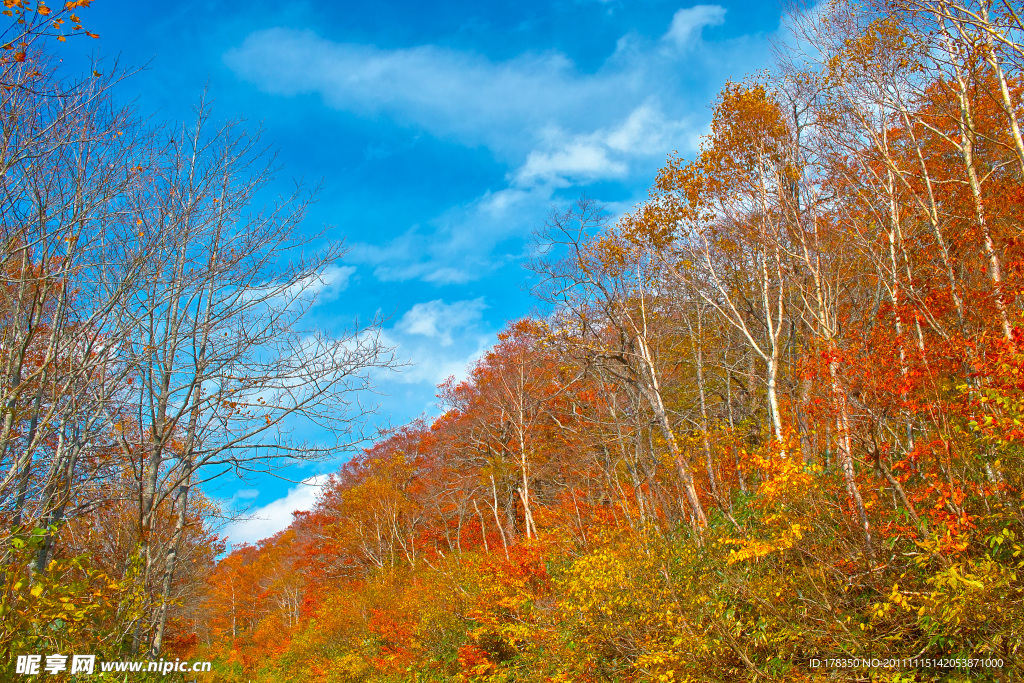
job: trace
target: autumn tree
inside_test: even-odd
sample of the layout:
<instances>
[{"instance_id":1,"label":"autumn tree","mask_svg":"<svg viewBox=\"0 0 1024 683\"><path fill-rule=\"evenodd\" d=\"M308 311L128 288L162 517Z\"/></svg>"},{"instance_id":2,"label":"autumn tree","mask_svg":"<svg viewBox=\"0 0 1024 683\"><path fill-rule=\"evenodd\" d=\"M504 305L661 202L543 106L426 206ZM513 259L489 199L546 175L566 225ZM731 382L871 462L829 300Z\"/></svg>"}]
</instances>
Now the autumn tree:
<instances>
[{"instance_id":1,"label":"autumn tree","mask_svg":"<svg viewBox=\"0 0 1024 683\"><path fill-rule=\"evenodd\" d=\"M539 296L558 307L559 318L554 324L579 342L578 349L588 361L598 363L618 381L628 385L640 395L653 415L679 474L694 524L702 527L708 521L695 484L689 460L681 449L665 401L662 372L657 355L653 323L657 316L654 306L658 300L651 290L657 282L657 262L614 233L600 233L608 218L594 201L583 199L570 211L553 214L547 228L541 235L542 248L551 251L532 266L542 279L536 290Z\"/></svg>"}]
</instances>

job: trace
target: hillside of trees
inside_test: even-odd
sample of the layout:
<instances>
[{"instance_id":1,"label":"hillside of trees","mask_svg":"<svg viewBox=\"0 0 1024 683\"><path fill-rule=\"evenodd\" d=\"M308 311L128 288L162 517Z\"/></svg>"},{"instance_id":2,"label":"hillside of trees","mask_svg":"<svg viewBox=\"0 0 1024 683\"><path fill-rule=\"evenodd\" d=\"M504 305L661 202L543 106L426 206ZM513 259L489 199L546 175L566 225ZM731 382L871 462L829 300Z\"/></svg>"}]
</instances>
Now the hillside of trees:
<instances>
[{"instance_id":1,"label":"hillside of trees","mask_svg":"<svg viewBox=\"0 0 1024 683\"><path fill-rule=\"evenodd\" d=\"M1024 47L1019 5L902 0L873 6L836 1L791 17L793 33L769 74L727 84L714 104L713 122L694 159L671 156L642 206L613 222L588 198L553 216L538 236L532 283L545 315L511 322L465 380L440 386L443 416L406 426L350 462L334 477L312 512L299 514L288 531L222 559L209 579L205 616L195 621L199 650L217 658L223 680L461 681L1010 680L1018 665L1024 614L1021 490L1024 350L1020 349L1024 154L1021 130ZM815 668L810 660L830 657L918 660L887 668ZM994 659L997 666L926 663L928 659Z\"/></svg>"},{"instance_id":2,"label":"hillside of trees","mask_svg":"<svg viewBox=\"0 0 1024 683\"><path fill-rule=\"evenodd\" d=\"M371 368L391 363L371 332L343 340L293 335L303 307L282 304L337 254L279 269L277 240L294 240L301 196L272 211L244 214L263 168L249 165L250 138L168 131L126 125L96 85L75 87L82 104L69 109L60 83L51 98L16 104L17 89L6 88L4 107L29 106L5 128L2 384L4 579L0 648L12 653L29 638L95 643L97 649L214 661L211 681L325 681L1012 681L1024 673L1020 635L1024 630L1024 135L1024 10L1011 0L830 0L790 15L770 71L725 85L697 154L669 156L644 203L619 218L584 197L539 228L528 277L542 314L510 322L464 380L439 386L440 417L403 426L350 460L326 485L315 506L274 537L225 552L199 484L218 468L268 467L272 459L323 455L286 442L250 461L265 429L296 413L313 415L343 435L353 413L339 413ZM60 615L67 603L73 616L53 631L11 623L11 615ZM4 82L42 77L30 62L6 60ZM31 137L38 124L67 132L60 146ZM308 403L287 399L299 377L309 382ZM112 499L110 484L135 495Z\"/></svg>"}]
</instances>

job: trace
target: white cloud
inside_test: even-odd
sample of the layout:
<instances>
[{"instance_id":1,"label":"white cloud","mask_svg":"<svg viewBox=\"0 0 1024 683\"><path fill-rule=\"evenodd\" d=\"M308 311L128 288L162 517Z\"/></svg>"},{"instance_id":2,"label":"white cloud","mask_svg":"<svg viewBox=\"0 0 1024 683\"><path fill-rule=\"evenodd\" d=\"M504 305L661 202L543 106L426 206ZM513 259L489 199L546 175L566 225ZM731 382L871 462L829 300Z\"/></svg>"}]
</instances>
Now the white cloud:
<instances>
[{"instance_id":1,"label":"white cloud","mask_svg":"<svg viewBox=\"0 0 1024 683\"><path fill-rule=\"evenodd\" d=\"M423 226L414 226L383 245L363 243L354 244L346 258L350 261L374 266L373 276L382 281L398 281L416 279L439 285L462 284L476 280L504 263L491 255L496 245L509 238L526 236L531 229L543 224L549 210L555 187L549 183L539 183L529 187L511 186L487 192L467 203L454 206Z\"/></svg>"},{"instance_id":2,"label":"white cloud","mask_svg":"<svg viewBox=\"0 0 1024 683\"><path fill-rule=\"evenodd\" d=\"M654 102L647 102L633 110L620 125L604 134L603 142L608 148L624 153L649 156L663 156L673 149L684 152L696 150L698 138L693 124L688 117L681 119L670 119Z\"/></svg>"},{"instance_id":3,"label":"white cloud","mask_svg":"<svg viewBox=\"0 0 1024 683\"><path fill-rule=\"evenodd\" d=\"M258 508L250 513L249 518L231 523L225 532L231 544L253 543L271 536L287 528L292 521L292 513L296 511L308 511L315 505L316 497L323 485L327 483L330 475L318 475L306 479L288 491L287 495Z\"/></svg>"},{"instance_id":4,"label":"white cloud","mask_svg":"<svg viewBox=\"0 0 1024 683\"><path fill-rule=\"evenodd\" d=\"M332 301L347 289L351 278L357 269L353 266L343 266L332 264L319 273L317 281L311 285L316 288L318 302Z\"/></svg>"},{"instance_id":5,"label":"white cloud","mask_svg":"<svg viewBox=\"0 0 1024 683\"><path fill-rule=\"evenodd\" d=\"M252 33L241 46L226 53L225 62L236 74L268 92L284 95L318 93L331 108L367 115L384 114L437 135L471 145L483 144L495 150L507 151L521 148L523 131L536 129L553 119L571 119L590 111L583 120L597 121L599 109L610 106L605 99L610 87L626 95L636 87L628 73L610 72L591 78L579 73L569 58L557 52L527 53L503 62L493 62L480 55L431 45L386 50L369 45L331 42L309 31L275 28Z\"/></svg>"},{"instance_id":6,"label":"white cloud","mask_svg":"<svg viewBox=\"0 0 1024 683\"><path fill-rule=\"evenodd\" d=\"M487 305L483 297L447 303L441 299L415 304L390 328L383 332L383 342L396 348L395 356L409 364L389 379L400 384L428 384L434 387L453 375L460 379L465 377L469 368L495 341L493 333L481 316Z\"/></svg>"},{"instance_id":7,"label":"white cloud","mask_svg":"<svg viewBox=\"0 0 1024 683\"><path fill-rule=\"evenodd\" d=\"M312 32L278 28L255 32L224 58L237 75L265 91L282 95L317 94L328 107L366 117L384 117L454 144L485 148L508 169L505 183L458 204L386 242L353 244L346 261L371 266L379 281L419 280L439 285L473 282L522 252L494 255L503 243L520 245L529 232L543 225L552 203L576 196L585 186L612 180L641 193L671 150L691 152L707 123L707 103L725 79L761 62L767 51L767 36L747 36L714 42L702 40L702 29L724 23L727 11L719 5L703 4L678 10L663 35L625 34L603 64L588 73L581 70L565 55L555 51L525 53L499 62L478 54L429 44L388 50L371 45L334 42Z\"/></svg>"},{"instance_id":8,"label":"white cloud","mask_svg":"<svg viewBox=\"0 0 1024 683\"><path fill-rule=\"evenodd\" d=\"M396 325L394 329L411 335L417 335L438 340L442 346L450 346L453 341L452 332L478 322L486 305L483 296L472 300L458 301L446 305L441 299L416 304L406 312Z\"/></svg>"},{"instance_id":9,"label":"white cloud","mask_svg":"<svg viewBox=\"0 0 1024 683\"><path fill-rule=\"evenodd\" d=\"M472 256L478 253L472 245L467 248L458 235L454 234L445 223L445 216L441 216L430 226L432 230L426 231L417 226L413 227L385 244L355 243L348 255L349 260L374 266L374 278L383 282L417 279L439 285L462 284L475 280L481 275L486 266L472 262ZM474 246L482 246L479 242Z\"/></svg>"},{"instance_id":10,"label":"white cloud","mask_svg":"<svg viewBox=\"0 0 1024 683\"><path fill-rule=\"evenodd\" d=\"M463 345L439 351L426 344L417 349L407 345L402 347L415 353L413 360L415 364L397 376L397 381L407 384L425 383L436 387L453 376L458 380L464 379L475 362L482 357L495 341L493 335L479 334L466 334Z\"/></svg>"},{"instance_id":11,"label":"white cloud","mask_svg":"<svg viewBox=\"0 0 1024 683\"><path fill-rule=\"evenodd\" d=\"M628 175L631 162L652 157L661 158L673 149L686 152L696 149L698 136L693 125L687 120L670 120L654 100L641 104L610 128L603 128L584 135L568 136L562 131L552 129L546 132L547 143L545 150L530 151L525 163L513 175L515 185L548 184L558 188L587 183L591 181L620 178Z\"/></svg>"},{"instance_id":12,"label":"white cloud","mask_svg":"<svg viewBox=\"0 0 1024 683\"><path fill-rule=\"evenodd\" d=\"M693 45L696 40L700 38L700 33L704 27L722 25L725 20L726 9L718 5L698 5L693 7L680 9L674 15L668 30L662 39L677 48L685 48Z\"/></svg>"},{"instance_id":13,"label":"white cloud","mask_svg":"<svg viewBox=\"0 0 1024 683\"><path fill-rule=\"evenodd\" d=\"M248 300L258 300L274 306L306 303L313 301L318 304L334 300L348 288L351 277L357 270L354 266L345 266L330 264L321 271L298 280L286 287L279 283L249 289L242 295Z\"/></svg>"},{"instance_id":14,"label":"white cloud","mask_svg":"<svg viewBox=\"0 0 1024 683\"><path fill-rule=\"evenodd\" d=\"M331 302L347 289L351 277L356 271L355 266L343 266L335 264L330 264L318 273L315 273L300 281L286 291L283 296L289 298L296 298L307 301L315 299L317 303Z\"/></svg>"},{"instance_id":15,"label":"white cloud","mask_svg":"<svg viewBox=\"0 0 1024 683\"><path fill-rule=\"evenodd\" d=\"M503 61L493 61L481 55L429 44L388 50L365 44L333 42L310 31L276 28L254 32L239 46L225 53L225 63L240 77L267 92L288 96L315 92L332 108L365 116L385 115L400 123L416 126L439 138L471 146L484 145L504 161L519 162L530 154L551 127L579 136L627 120L637 105L658 93L677 115L707 102L704 93L687 93L679 84L691 77L699 84L719 72L727 73L735 56L732 44L700 55L661 49L667 44L677 48L697 46L702 28L724 23L726 10L718 5L699 5L677 11L666 33L657 41L632 34L621 38L614 53L595 72L581 72L567 55L554 51L528 52ZM580 146L577 157L589 154Z\"/></svg>"},{"instance_id":16,"label":"white cloud","mask_svg":"<svg viewBox=\"0 0 1024 683\"><path fill-rule=\"evenodd\" d=\"M600 145L589 142L584 139L575 139L551 152L531 151L524 165L516 172L515 179L518 184L530 184L538 182L545 182L560 187L568 187L575 181L625 176L628 167L623 162L610 159L607 150Z\"/></svg>"}]
</instances>

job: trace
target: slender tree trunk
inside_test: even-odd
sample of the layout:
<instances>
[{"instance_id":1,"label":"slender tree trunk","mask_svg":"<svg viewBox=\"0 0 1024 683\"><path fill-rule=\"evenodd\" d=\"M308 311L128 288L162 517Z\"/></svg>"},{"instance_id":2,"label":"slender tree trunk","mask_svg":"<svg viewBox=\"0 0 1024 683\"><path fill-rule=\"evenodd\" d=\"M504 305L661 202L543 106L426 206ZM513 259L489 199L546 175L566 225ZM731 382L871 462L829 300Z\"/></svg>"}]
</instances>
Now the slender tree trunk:
<instances>
[{"instance_id":1,"label":"slender tree trunk","mask_svg":"<svg viewBox=\"0 0 1024 683\"><path fill-rule=\"evenodd\" d=\"M481 533L485 554L489 552L487 537L486 533L484 517L478 506L476 499L473 499L473 504L479 518L481 527Z\"/></svg>"},{"instance_id":2,"label":"slender tree trunk","mask_svg":"<svg viewBox=\"0 0 1024 683\"><path fill-rule=\"evenodd\" d=\"M166 627L170 604L170 596L176 564L180 550L187 517L187 509L190 486L187 480L179 489L178 502L178 511L174 531L166 553L158 621L151 645L151 658L156 658L160 656Z\"/></svg>"},{"instance_id":3,"label":"slender tree trunk","mask_svg":"<svg viewBox=\"0 0 1024 683\"><path fill-rule=\"evenodd\" d=\"M704 370L703 347L703 326L702 321L703 311L697 310L697 338L693 339L693 331L691 327L691 345L696 369L700 416L700 428L703 453L712 496L721 503L719 489L712 456L709 434L709 427Z\"/></svg>"},{"instance_id":4,"label":"slender tree trunk","mask_svg":"<svg viewBox=\"0 0 1024 683\"><path fill-rule=\"evenodd\" d=\"M496 487L496 483L493 474L491 474L490 479L492 485L493 503L493 512L502 542L507 561L509 559L507 538L506 533L500 519L498 512L498 497Z\"/></svg>"},{"instance_id":5,"label":"slender tree trunk","mask_svg":"<svg viewBox=\"0 0 1024 683\"><path fill-rule=\"evenodd\" d=\"M850 429L849 411L845 393L839 385L838 370L838 361L832 356L829 361L829 371L836 411L836 429L838 457L849 499L854 508L864 536L865 548L869 560L874 564L874 554L871 527L856 479L856 475L852 455L852 443Z\"/></svg>"},{"instance_id":6,"label":"slender tree trunk","mask_svg":"<svg viewBox=\"0 0 1024 683\"><path fill-rule=\"evenodd\" d=\"M971 194L975 222L981 233L982 241L982 251L985 258L996 307L1005 340L1012 345L1014 340L1012 328L1004 295L1002 269L999 256L996 251L986 213L981 185L977 172L975 154L975 144L976 130L968 85L960 68L957 64L957 57L952 46L952 37L946 32L947 48L951 63L954 65L960 112L958 123L960 135L959 147Z\"/></svg>"}]
</instances>

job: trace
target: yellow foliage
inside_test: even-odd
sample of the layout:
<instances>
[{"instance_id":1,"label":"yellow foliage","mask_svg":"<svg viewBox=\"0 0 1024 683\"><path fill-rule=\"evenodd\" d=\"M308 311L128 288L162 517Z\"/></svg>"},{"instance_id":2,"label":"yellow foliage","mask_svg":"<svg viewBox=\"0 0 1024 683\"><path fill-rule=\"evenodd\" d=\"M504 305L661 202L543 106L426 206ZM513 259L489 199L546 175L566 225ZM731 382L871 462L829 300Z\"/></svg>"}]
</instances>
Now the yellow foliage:
<instances>
[{"instance_id":1,"label":"yellow foliage","mask_svg":"<svg viewBox=\"0 0 1024 683\"><path fill-rule=\"evenodd\" d=\"M724 543L739 546L735 549L730 551L727 561L729 565L748 559L755 559L776 552L791 548L802 538L805 528L797 523L793 523L783 529L781 534L767 541L762 541L755 539L724 539ZM766 522L770 521L766 517ZM773 515L769 517L777 517Z\"/></svg>"}]
</instances>

